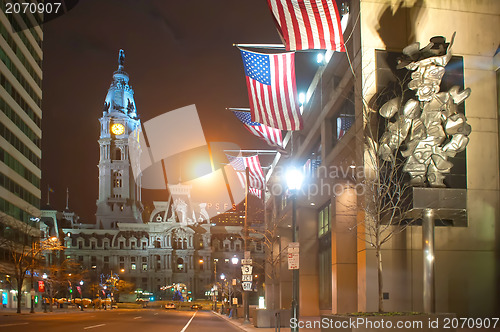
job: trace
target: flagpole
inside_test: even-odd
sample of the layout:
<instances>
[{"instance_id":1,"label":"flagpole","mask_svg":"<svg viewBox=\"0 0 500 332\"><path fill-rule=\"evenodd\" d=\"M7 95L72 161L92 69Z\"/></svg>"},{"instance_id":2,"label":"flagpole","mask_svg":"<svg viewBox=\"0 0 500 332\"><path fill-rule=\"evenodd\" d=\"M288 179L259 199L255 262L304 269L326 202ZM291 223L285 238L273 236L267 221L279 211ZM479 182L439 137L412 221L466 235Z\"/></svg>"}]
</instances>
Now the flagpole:
<instances>
[{"instance_id":1,"label":"flagpole","mask_svg":"<svg viewBox=\"0 0 500 332\"><path fill-rule=\"evenodd\" d=\"M285 45L281 44L246 44L234 43L233 46L238 47L243 47L262 48L270 48L285 49Z\"/></svg>"},{"instance_id":2,"label":"flagpole","mask_svg":"<svg viewBox=\"0 0 500 332\"><path fill-rule=\"evenodd\" d=\"M248 231L248 204L249 182L249 169L247 166L245 169L246 180L245 191L245 211L244 234L244 252L245 250L244 256L246 256L246 252L248 249L247 243ZM244 318L244 322L242 323L246 324L250 323L249 318L249 306L248 291L243 291L243 300ZM244 258L247 259L247 257Z\"/></svg>"},{"instance_id":3,"label":"flagpole","mask_svg":"<svg viewBox=\"0 0 500 332\"><path fill-rule=\"evenodd\" d=\"M275 154L279 151L273 150L265 150L253 149L249 149L247 150L224 150L224 152L237 153L241 152L244 153L250 153L265 154L269 153L270 154Z\"/></svg>"},{"instance_id":4,"label":"flagpole","mask_svg":"<svg viewBox=\"0 0 500 332\"><path fill-rule=\"evenodd\" d=\"M226 110L233 111L237 111L250 112L251 110L250 108L246 108L242 107L238 108L229 107L227 108L226 109Z\"/></svg>"},{"instance_id":5,"label":"flagpole","mask_svg":"<svg viewBox=\"0 0 500 332\"><path fill-rule=\"evenodd\" d=\"M69 188L67 188L66 206L66 210L69 210Z\"/></svg>"}]
</instances>

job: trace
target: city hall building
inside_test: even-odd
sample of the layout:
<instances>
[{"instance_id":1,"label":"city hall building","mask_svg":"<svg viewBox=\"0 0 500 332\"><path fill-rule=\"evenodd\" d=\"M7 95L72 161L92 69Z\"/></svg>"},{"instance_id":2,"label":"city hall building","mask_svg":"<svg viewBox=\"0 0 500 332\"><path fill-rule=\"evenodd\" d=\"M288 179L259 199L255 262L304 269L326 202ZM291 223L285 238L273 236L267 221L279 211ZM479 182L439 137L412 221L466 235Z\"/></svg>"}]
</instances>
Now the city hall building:
<instances>
[{"instance_id":1,"label":"city hall building","mask_svg":"<svg viewBox=\"0 0 500 332\"><path fill-rule=\"evenodd\" d=\"M318 189L298 196L297 218L300 248L300 315L305 316L378 310L377 261L374 248L367 241L362 226L367 222L364 204L370 198L355 189L361 182L356 171L370 167L363 113L368 109L377 114L381 106L375 98L384 92L394 92L396 79L413 72L396 68L403 49L414 42L420 42L420 48L424 48L432 37L443 36L450 45L455 32L450 59L439 91L447 91L456 84L461 92L468 87L473 92L458 108L472 128L466 150L455 155L450 173L445 176L445 187L466 190L466 207L460 212L466 217L435 222L435 311L440 312L453 312L466 317L494 317L500 312L499 209L499 71L498 32L500 28L500 3L496 1L467 1L411 0L399 1L351 0L343 8L343 15L349 15L344 35L348 57L343 53L326 53L327 61L319 66L315 77L308 91L303 113L305 130L293 134L293 157L286 159L277 157L269 176L270 188L284 184L283 174L276 173L277 167L302 166L310 172L304 187ZM423 312L423 272L422 227L417 222L395 236L382 247L383 269L383 300L385 311ZM288 195L270 189L271 197L267 201L268 219L272 225L278 224L280 240L273 252L278 256L291 240L291 206ZM283 259L276 278L266 280L267 307L291 308L292 274ZM403 90L409 91L405 84Z\"/></svg>"},{"instance_id":2,"label":"city hall building","mask_svg":"<svg viewBox=\"0 0 500 332\"><path fill-rule=\"evenodd\" d=\"M44 225L49 225L46 234L52 232L64 239L65 257L77 262L88 271L91 283L97 282L100 275L118 274L119 278L133 283L136 289L160 297L167 296L161 287L179 283L186 285L193 298L205 298L221 274L237 276L230 258L243 259L243 225L241 212L234 211L209 219L206 202L192 202L190 194L192 187L184 184L167 185L171 200L164 202L154 202L154 209L146 221L142 220L141 184L133 178L129 153L129 137L140 125L132 89L129 84L129 76L124 70L124 53L120 50L118 70L114 72L112 82L106 97L100 123L99 152L99 195L97 200L96 225L78 223L77 218L68 211L61 214L54 210L43 210ZM264 260L264 250L261 237L252 234L248 243L256 262ZM84 287L84 296L90 296L90 290Z\"/></svg>"}]
</instances>

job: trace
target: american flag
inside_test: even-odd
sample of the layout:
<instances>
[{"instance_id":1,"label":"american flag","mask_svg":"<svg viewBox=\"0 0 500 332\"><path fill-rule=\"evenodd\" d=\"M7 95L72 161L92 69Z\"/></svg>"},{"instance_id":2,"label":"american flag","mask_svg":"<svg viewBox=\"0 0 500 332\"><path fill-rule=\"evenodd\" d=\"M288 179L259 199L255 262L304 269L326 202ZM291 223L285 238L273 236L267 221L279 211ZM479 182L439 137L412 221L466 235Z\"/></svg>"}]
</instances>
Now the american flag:
<instances>
[{"instance_id":1,"label":"american flag","mask_svg":"<svg viewBox=\"0 0 500 332\"><path fill-rule=\"evenodd\" d=\"M257 189L249 187L249 193L259 198L262 198L262 190Z\"/></svg>"},{"instance_id":2,"label":"american flag","mask_svg":"<svg viewBox=\"0 0 500 332\"><path fill-rule=\"evenodd\" d=\"M246 78L252 116L253 121L278 129L285 130L301 130L303 126L302 118L300 113L297 95L295 77L294 53L268 54L264 54L241 50Z\"/></svg>"},{"instance_id":3,"label":"american flag","mask_svg":"<svg viewBox=\"0 0 500 332\"><path fill-rule=\"evenodd\" d=\"M324 49L345 52L344 42L342 32L339 13L336 4L336 0L268 0L268 4L276 20L282 35L285 40L287 50Z\"/></svg>"},{"instance_id":4,"label":"american flag","mask_svg":"<svg viewBox=\"0 0 500 332\"><path fill-rule=\"evenodd\" d=\"M245 126L251 133L260 138L264 140L269 145L273 147L277 147L279 150L283 150L283 146L282 135L281 130L269 127L270 126L263 125L257 122L251 122L251 115L249 112L233 111L235 115Z\"/></svg>"},{"instance_id":5,"label":"american flag","mask_svg":"<svg viewBox=\"0 0 500 332\"><path fill-rule=\"evenodd\" d=\"M259 161L258 154L250 157L235 157L230 155L226 155L229 161L233 168L237 173L239 179L243 186L245 186L246 180L246 175L245 170L248 166L249 172L249 188L260 189L265 189L265 177Z\"/></svg>"},{"instance_id":6,"label":"american flag","mask_svg":"<svg viewBox=\"0 0 500 332\"><path fill-rule=\"evenodd\" d=\"M348 115L342 115L337 118L337 139L341 139L349 129L352 125L354 121L354 116Z\"/></svg>"}]
</instances>

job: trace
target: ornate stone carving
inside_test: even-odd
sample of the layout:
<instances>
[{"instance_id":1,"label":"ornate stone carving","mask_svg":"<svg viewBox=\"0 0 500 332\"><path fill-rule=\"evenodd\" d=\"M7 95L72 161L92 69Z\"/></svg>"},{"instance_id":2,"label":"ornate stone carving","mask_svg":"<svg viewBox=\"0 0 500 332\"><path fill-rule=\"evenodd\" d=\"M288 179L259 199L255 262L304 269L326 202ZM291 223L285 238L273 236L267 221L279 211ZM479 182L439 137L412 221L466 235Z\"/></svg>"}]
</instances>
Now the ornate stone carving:
<instances>
[{"instance_id":1,"label":"ornate stone carving","mask_svg":"<svg viewBox=\"0 0 500 332\"><path fill-rule=\"evenodd\" d=\"M468 136L471 132L471 128L463 114L457 112L457 106L463 102L471 93L470 87L460 92L458 86L454 86L447 92L439 92L441 80L445 72L445 67L451 57L451 48L455 34L451 43L446 43L445 37L432 37L430 43L424 49L419 49L419 43L415 43L408 46L403 50L404 57L398 65L398 69L404 67L413 71L408 88L415 91L418 101L410 99L403 106L399 97L389 101L380 108L379 113L382 117L394 120L389 122L384 133L379 141L379 156L384 160L394 160L394 152L405 142L406 150L402 151L402 155L406 160L403 170L409 173L412 186L423 186L427 183L432 187L445 187L443 180L454 164L447 160L465 149L469 140Z\"/></svg>"}]
</instances>

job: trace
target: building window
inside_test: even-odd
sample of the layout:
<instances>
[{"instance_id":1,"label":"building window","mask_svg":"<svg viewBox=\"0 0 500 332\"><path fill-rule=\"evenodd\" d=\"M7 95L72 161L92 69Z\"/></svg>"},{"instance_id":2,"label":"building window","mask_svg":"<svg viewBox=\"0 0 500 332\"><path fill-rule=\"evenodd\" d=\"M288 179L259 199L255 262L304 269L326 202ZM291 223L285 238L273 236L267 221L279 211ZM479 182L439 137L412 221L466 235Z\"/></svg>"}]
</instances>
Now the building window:
<instances>
[{"instance_id":1,"label":"building window","mask_svg":"<svg viewBox=\"0 0 500 332\"><path fill-rule=\"evenodd\" d=\"M104 262L109 262L109 256L105 256L104 258Z\"/></svg>"},{"instance_id":2,"label":"building window","mask_svg":"<svg viewBox=\"0 0 500 332\"><path fill-rule=\"evenodd\" d=\"M147 271L148 269L147 263L143 263L142 265L142 269L143 271Z\"/></svg>"},{"instance_id":3,"label":"building window","mask_svg":"<svg viewBox=\"0 0 500 332\"><path fill-rule=\"evenodd\" d=\"M331 256L331 236L322 236L319 241L319 248L318 252L319 256L318 264L319 288L321 291L319 294L319 303L320 309L326 310L331 309L332 305L332 282L331 277L332 273Z\"/></svg>"},{"instance_id":4,"label":"building window","mask_svg":"<svg viewBox=\"0 0 500 332\"><path fill-rule=\"evenodd\" d=\"M131 262L136 262L136 257L131 257L130 260L131 258Z\"/></svg>"},{"instance_id":5,"label":"building window","mask_svg":"<svg viewBox=\"0 0 500 332\"><path fill-rule=\"evenodd\" d=\"M136 270L136 265L137 264L133 263L131 265L131 270Z\"/></svg>"},{"instance_id":6,"label":"building window","mask_svg":"<svg viewBox=\"0 0 500 332\"><path fill-rule=\"evenodd\" d=\"M329 232L331 227L331 217L330 213L331 209L331 203L328 203L324 208L319 211L318 218L319 234L318 232L319 237L320 237Z\"/></svg>"},{"instance_id":7,"label":"building window","mask_svg":"<svg viewBox=\"0 0 500 332\"><path fill-rule=\"evenodd\" d=\"M182 258L178 258L177 261L177 270L180 272L184 271L184 262Z\"/></svg>"}]
</instances>

